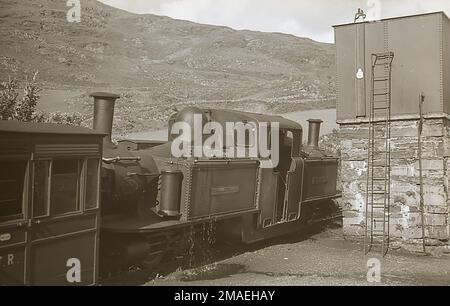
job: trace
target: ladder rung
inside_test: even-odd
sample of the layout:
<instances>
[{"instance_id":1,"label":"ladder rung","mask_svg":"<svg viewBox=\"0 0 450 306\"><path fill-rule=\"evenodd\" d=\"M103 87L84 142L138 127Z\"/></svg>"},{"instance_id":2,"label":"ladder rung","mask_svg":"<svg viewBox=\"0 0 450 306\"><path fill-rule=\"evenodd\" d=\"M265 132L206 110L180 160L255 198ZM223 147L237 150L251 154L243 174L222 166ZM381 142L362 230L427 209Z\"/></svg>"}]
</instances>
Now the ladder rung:
<instances>
[{"instance_id":1,"label":"ladder rung","mask_svg":"<svg viewBox=\"0 0 450 306\"><path fill-rule=\"evenodd\" d=\"M373 217L372 216L372 220L377 223L389 222L388 221L388 219L383 217L384 216L380 216L376 217L377 216Z\"/></svg>"},{"instance_id":2,"label":"ladder rung","mask_svg":"<svg viewBox=\"0 0 450 306\"><path fill-rule=\"evenodd\" d=\"M375 205L371 204L373 205L368 205L374 209L383 209L388 208L384 205Z\"/></svg>"},{"instance_id":3,"label":"ladder rung","mask_svg":"<svg viewBox=\"0 0 450 306\"><path fill-rule=\"evenodd\" d=\"M373 81L378 82L382 82L387 81L390 79L387 77L376 77L378 78L374 78Z\"/></svg>"},{"instance_id":4,"label":"ladder rung","mask_svg":"<svg viewBox=\"0 0 450 306\"><path fill-rule=\"evenodd\" d=\"M367 206L379 209L382 208L388 208L388 206L387 201L385 206L383 203L370 203L369 201L369 204Z\"/></svg>"},{"instance_id":5,"label":"ladder rung","mask_svg":"<svg viewBox=\"0 0 450 306\"><path fill-rule=\"evenodd\" d=\"M376 93L378 94L374 94L374 96L384 96L390 94L388 93Z\"/></svg>"},{"instance_id":6,"label":"ladder rung","mask_svg":"<svg viewBox=\"0 0 450 306\"><path fill-rule=\"evenodd\" d=\"M391 105L389 101L381 100L379 101L375 100L377 101L373 101L372 106L371 104L372 107L376 105L377 103L378 105L382 103L387 107L390 107Z\"/></svg>"},{"instance_id":7,"label":"ladder rung","mask_svg":"<svg viewBox=\"0 0 450 306\"><path fill-rule=\"evenodd\" d=\"M387 232L379 231L378 231L375 233L371 235L374 237L378 237L387 236ZM374 232L376 231L372 231Z\"/></svg>"},{"instance_id":8,"label":"ladder rung","mask_svg":"<svg viewBox=\"0 0 450 306\"><path fill-rule=\"evenodd\" d=\"M382 52L384 53L379 53L373 54L377 60L380 59L384 59L388 58L390 59L394 57L394 53L392 52Z\"/></svg>"},{"instance_id":9,"label":"ladder rung","mask_svg":"<svg viewBox=\"0 0 450 306\"><path fill-rule=\"evenodd\" d=\"M387 182L387 178L371 178L371 180L378 181L385 181L386 180Z\"/></svg>"},{"instance_id":10,"label":"ladder rung","mask_svg":"<svg viewBox=\"0 0 450 306\"><path fill-rule=\"evenodd\" d=\"M382 56L384 57L379 57L372 63L375 65L391 65L391 57L385 56L387 57Z\"/></svg>"},{"instance_id":11,"label":"ladder rung","mask_svg":"<svg viewBox=\"0 0 450 306\"><path fill-rule=\"evenodd\" d=\"M391 107L375 107L372 109L377 110L387 110Z\"/></svg>"},{"instance_id":12,"label":"ladder rung","mask_svg":"<svg viewBox=\"0 0 450 306\"><path fill-rule=\"evenodd\" d=\"M370 191L369 189L369 193L376 194L384 194L382 195L386 194L384 195L389 195L389 193L384 191Z\"/></svg>"},{"instance_id":13,"label":"ladder rung","mask_svg":"<svg viewBox=\"0 0 450 306\"><path fill-rule=\"evenodd\" d=\"M378 233L382 233L383 231L380 227L380 225L383 225L380 223L389 223L389 219L388 221L386 217L386 221L381 221L376 223L379 224L378 226L374 224L373 223L372 229L375 233L376 230ZM387 229L386 230L387 232Z\"/></svg>"},{"instance_id":14,"label":"ladder rung","mask_svg":"<svg viewBox=\"0 0 450 306\"><path fill-rule=\"evenodd\" d=\"M380 239L376 240L380 242L373 242L368 244L371 246L385 246L385 248L388 244L387 236L387 232L386 235L380 236L372 236L375 237L381 237L386 238L382 240L384 241L379 241Z\"/></svg>"},{"instance_id":15,"label":"ladder rung","mask_svg":"<svg viewBox=\"0 0 450 306\"><path fill-rule=\"evenodd\" d=\"M378 235L386 235L387 233L387 229L384 231L380 229L381 230L376 230L372 229L372 234L373 232L375 236L375 234Z\"/></svg>"}]
</instances>

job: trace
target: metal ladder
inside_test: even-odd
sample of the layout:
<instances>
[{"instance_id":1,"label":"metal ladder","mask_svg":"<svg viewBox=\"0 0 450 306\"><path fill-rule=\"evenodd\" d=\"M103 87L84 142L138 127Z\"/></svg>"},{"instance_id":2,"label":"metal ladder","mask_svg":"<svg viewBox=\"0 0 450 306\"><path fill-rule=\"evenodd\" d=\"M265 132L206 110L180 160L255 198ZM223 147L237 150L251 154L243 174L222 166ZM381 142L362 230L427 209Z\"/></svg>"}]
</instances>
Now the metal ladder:
<instances>
[{"instance_id":1,"label":"metal ladder","mask_svg":"<svg viewBox=\"0 0 450 306\"><path fill-rule=\"evenodd\" d=\"M391 165L391 128L390 124L391 118L391 86L392 64L394 57L394 52L372 54L372 83L369 120L369 127L366 194L364 251L366 255L372 250L374 246L381 246L381 252L384 257L387 253L389 248L390 191Z\"/></svg>"}]
</instances>

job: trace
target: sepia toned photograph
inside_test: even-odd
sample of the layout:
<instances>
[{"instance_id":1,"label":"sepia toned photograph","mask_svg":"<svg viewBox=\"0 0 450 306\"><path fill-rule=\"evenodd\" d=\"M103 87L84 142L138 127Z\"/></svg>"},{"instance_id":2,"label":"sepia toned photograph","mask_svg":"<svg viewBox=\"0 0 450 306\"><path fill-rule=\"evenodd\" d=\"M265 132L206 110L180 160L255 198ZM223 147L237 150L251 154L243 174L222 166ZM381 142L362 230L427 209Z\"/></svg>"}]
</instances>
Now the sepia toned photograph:
<instances>
[{"instance_id":1,"label":"sepia toned photograph","mask_svg":"<svg viewBox=\"0 0 450 306\"><path fill-rule=\"evenodd\" d=\"M321 286L450 286L450 18L450 2L443 0L79 0L0 0L0 286L144 286L157 291L167 303L276 303L296 294L288 287Z\"/></svg>"}]
</instances>

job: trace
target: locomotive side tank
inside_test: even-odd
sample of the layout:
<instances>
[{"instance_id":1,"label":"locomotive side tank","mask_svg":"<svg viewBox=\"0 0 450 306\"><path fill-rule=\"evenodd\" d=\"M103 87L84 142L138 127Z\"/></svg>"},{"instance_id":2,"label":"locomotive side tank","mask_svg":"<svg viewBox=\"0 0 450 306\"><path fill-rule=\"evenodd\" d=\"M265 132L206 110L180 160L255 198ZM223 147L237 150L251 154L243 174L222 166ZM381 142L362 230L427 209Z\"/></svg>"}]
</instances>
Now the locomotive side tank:
<instances>
[{"instance_id":1,"label":"locomotive side tank","mask_svg":"<svg viewBox=\"0 0 450 306\"><path fill-rule=\"evenodd\" d=\"M94 129L105 134L102 180L102 224L101 255L103 270L119 266L126 267L140 262L155 264L166 254L181 246L188 244L186 233L199 225L215 223L219 234L228 239L249 243L299 230L311 217L311 209L324 201L340 196L336 189L337 158L327 156L318 147L320 120L310 121L310 138L307 146L302 146L302 128L300 124L281 117L226 110L187 108L172 116L169 121L169 132L175 123L182 122L192 127L196 118L200 116L202 125L213 122L224 125L228 122L276 124L279 128L279 161L275 168L267 168L260 165L268 159L261 157L217 157L173 157L172 145L177 136L169 133L169 141L159 145L129 146L130 142L123 141L117 145L111 141L112 123L114 112L114 104L118 96L104 93L93 93L95 106ZM249 150L248 143L241 144L234 142L231 147L244 146L243 150ZM193 152L197 144L192 143Z\"/></svg>"}]
</instances>

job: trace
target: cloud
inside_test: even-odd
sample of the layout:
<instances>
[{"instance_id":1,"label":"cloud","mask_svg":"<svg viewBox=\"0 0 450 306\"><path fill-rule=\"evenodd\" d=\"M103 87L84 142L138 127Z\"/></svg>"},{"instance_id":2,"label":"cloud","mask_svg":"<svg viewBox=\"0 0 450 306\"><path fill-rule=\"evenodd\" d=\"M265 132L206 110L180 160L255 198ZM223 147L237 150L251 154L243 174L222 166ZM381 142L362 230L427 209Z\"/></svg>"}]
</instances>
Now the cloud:
<instances>
[{"instance_id":1,"label":"cloud","mask_svg":"<svg viewBox=\"0 0 450 306\"><path fill-rule=\"evenodd\" d=\"M281 32L314 39L318 41L333 42L333 34L332 25L353 22L354 15L358 8L364 8L368 13L369 18L375 19L436 11L445 11L450 14L450 1L446 0L312 0L101 0L101 2L136 13L149 13L168 16L174 18L188 20L200 23L228 26L237 29L245 29L270 32Z\"/></svg>"}]
</instances>

